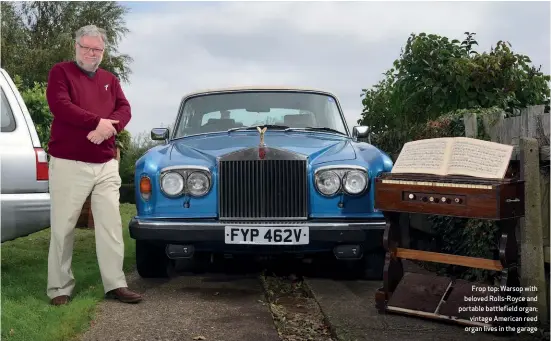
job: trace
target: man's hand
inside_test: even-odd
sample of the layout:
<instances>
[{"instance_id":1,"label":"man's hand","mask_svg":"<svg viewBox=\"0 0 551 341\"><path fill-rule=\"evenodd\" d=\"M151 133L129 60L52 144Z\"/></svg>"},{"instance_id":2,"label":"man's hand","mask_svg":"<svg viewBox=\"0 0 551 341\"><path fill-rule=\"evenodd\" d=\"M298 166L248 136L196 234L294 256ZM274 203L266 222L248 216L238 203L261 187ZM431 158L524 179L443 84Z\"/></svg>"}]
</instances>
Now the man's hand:
<instances>
[{"instance_id":1,"label":"man's hand","mask_svg":"<svg viewBox=\"0 0 551 341\"><path fill-rule=\"evenodd\" d=\"M116 134L117 132L113 125L120 122L117 120L105 119L101 119L97 126L95 130L90 132L87 136L88 140L95 144L101 144L105 140Z\"/></svg>"},{"instance_id":2,"label":"man's hand","mask_svg":"<svg viewBox=\"0 0 551 341\"><path fill-rule=\"evenodd\" d=\"M119 123L119 120L101 119L96 128L95 131L100 134L103 138L103 139L107 139L116 134L117 132L113 125Z\"/></svg>"},{"instance_id":3,"label":"man's hand","mask_svg":"<svg viewBox=\"0 0 551 341\"><path fill-rule=\"evenodd\" d=\"M87 137L89 141L90 141L95 144L100 144L105 140L103 136L96 130L94 130L89 133Z\"/></svg>"}]
</instances>

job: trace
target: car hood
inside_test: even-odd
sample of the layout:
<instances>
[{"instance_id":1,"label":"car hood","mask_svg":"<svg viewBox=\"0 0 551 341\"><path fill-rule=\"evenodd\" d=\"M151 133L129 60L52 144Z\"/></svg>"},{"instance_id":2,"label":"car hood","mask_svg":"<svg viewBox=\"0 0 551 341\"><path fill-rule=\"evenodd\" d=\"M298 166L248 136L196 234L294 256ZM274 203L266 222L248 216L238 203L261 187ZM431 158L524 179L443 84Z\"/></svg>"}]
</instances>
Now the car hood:
<instances>
[{"instance_id":1,"label":"car hood","mask_svg":"<svg viewBox=\"0 0 551 341\"><path fill-rule=\"evenodd\" d=\"M355 160L356 154L352 140L348 137L335 134L312 132L298 132L268 131L265 135L265 143L267 148L272 147L298 153L308 157L310 164L316 164L335 161ZM191 136L178 140L172 141L173 147L170 153L171 162L193 160L210 165L214 164L218 157L243 149L258 146L260 141L259 133L255 131L235 131L230 133L219 133Z\"/></svg>"}]
</instances>

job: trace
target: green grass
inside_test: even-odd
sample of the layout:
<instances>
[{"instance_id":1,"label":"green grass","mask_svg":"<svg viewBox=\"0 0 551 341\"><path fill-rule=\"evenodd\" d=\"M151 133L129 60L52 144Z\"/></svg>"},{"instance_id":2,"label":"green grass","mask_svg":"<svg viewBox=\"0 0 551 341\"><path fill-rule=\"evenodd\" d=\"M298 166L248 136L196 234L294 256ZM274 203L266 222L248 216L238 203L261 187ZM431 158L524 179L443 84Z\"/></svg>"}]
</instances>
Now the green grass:
<instances>
[{"instance_id":1,"label":"green grass","mask_svg":"<svg viewBox=\"0 0 551 341\"><path fill-rule=\"evenodd\" d=\"M94 230L77 228L76 233L72 265L76 285L72 300L68 306L52 307L46 294L48 253L50 236L50 228L1 245L1 339L13 341L60 341L71 340L88 329L91 321L94 317L96 305L103 300L103 288L96 256ZM125 246L125 257L124 268L126 273L134 267L135 243L129 236L128 222L135 213L135 205L121 204L121 213Z\"/></svg>"}]
</instances>

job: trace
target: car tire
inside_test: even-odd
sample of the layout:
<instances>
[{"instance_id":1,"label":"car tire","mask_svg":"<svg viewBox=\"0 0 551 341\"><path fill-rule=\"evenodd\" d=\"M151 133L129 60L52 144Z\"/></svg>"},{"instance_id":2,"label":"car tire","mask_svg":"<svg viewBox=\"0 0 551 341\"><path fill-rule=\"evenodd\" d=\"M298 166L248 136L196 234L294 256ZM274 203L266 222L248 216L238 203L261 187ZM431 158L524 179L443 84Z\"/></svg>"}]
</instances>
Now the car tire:
<instances>
[{"instance_id":1,"label":"car tire","mask_svg":"<svg viewBox=\"0 0 551 341\"><path fill-rule=\"evenodd\" d=\"M371 250L363 255L362 259L356 262L355 270L357 279L368 280L382 280L386 253L382 250L377 249L375 250Z\"/></svg>"},{"instance_id":2,"label":"car tire","mask_svg":"<svg viewBox=\"0 0 551 341\"><path fill-rule=\"evenodd\" d=\"M165 245L161 244L157 244L141 240L136 240L136 265L138 274L143 278L167 278L173 276L175 266L175 262L168 257L165 252Z\"/></svg>"}]
</instances>

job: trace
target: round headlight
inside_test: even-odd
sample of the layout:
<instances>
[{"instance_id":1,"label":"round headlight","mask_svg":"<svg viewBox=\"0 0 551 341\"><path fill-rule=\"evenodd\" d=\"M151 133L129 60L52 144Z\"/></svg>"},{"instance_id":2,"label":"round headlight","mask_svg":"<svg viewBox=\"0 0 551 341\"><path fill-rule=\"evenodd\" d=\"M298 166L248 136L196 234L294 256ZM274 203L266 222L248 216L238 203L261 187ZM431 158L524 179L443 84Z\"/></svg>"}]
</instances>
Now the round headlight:
<instances>
[{"instance_id":1,"label":"round headlight","mask_svg":"<svg viewBox=\"0 0 551 341\"><path fill-rule=\"evenodd\" d=\"M170 172L162 176L161 183L161 188L167 195L172 196L177 196L183 191L184 187L184 180L182 176L178 173Z\"/></svg>"},{"instance_id":2,"label":"round headlight","mask_svg":"<svg viewBox=\"0 0 551 341\"><path fill-rule=\"evenodd\" d=\"M335 172L331 171L320 172L320 173L316 175L316 185L319 191L324 195L330 196L338 192L341 185L339 176Z\"/></svg>"},{"instance_id":3,"label":"round headlight","mask_svg":"<svg viewBox=\"0 0 551 341\"><path fill-rule=\"evenodd\" d=\"M367 177L365 173L360 171L353 170L346 173L343 186L346 192L350 194L355 195L360 193L365 190L367 183Z\"/></svg>"},{"instance_id":4,"label":"round headlight","mask_svg":"<svg viewBox=\"0 0 551 341\"><path fill-rule=\"evenodd\" d=\"M201 196L205 195L208 191L210 186L210 181L208 177L202 172L192 172L187 179L187 189L189 193L194 196Z\"/></svg>"}]
</instances>

